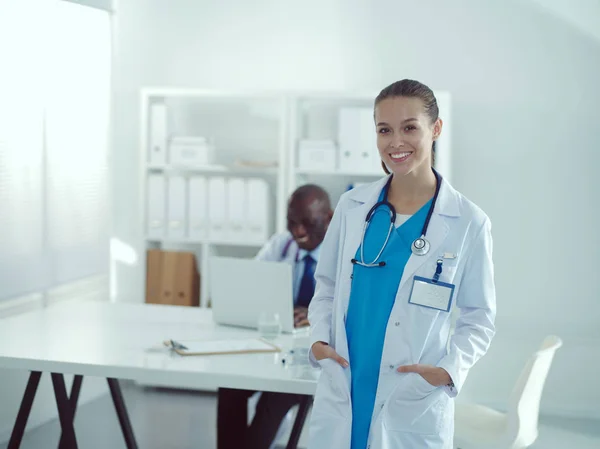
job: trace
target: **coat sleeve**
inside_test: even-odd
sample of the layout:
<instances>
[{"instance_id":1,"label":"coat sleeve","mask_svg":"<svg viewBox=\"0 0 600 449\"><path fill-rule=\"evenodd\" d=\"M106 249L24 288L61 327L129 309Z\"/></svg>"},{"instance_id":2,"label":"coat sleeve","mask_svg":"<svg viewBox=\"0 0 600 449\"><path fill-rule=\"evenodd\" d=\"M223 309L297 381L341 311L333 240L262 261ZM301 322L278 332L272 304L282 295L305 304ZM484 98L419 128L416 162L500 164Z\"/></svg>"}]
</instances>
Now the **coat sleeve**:
<instances>
[{"instance_id":1,"label":"coat sleeve","mask_svg":"<svg viewBox=\"0 0 600 449\"><path fill-rule=\"evenodd\" d=\"M492 255L492 247L491 224L487 216L479 232L467 259L465 268L456 300L456 304L460 311L455 330L449 342L447 355L441 360L438 366L444 368L449 374L454 385L444 387L451 398L457 396L463 385L470 369L487 351L495 332L496 299Z\"/></svg>"},{"instance_id":2,"label":"coat sleeve","mask_svg":"<svg viewBox=\"0 0 600 449\"><path fill-rule=\"evenodd\" d=\"M340 241L342 218L342 200L340 202L334 213L321 247L319 260L315 272L315 293L310 303L308 317L310 324L310 348L316 342L321 341L331 345L332 337L334 298L338 268L338 257L341 250ZM309 360L314 367L318 366L313 354L309 350Z\"/></svg>"},{"instance_id":3,"label":"coat sleeve","mask_svg":"<svg viewBox=\"0 0 600 449\"><path fill-rule=\"evenodd\" d=\"M287 234L275 234L266 242L255 257L255 260L262 261L279 261L282 257L282 253L283 249L289 238Z\"/></svg>"}]
</instances>

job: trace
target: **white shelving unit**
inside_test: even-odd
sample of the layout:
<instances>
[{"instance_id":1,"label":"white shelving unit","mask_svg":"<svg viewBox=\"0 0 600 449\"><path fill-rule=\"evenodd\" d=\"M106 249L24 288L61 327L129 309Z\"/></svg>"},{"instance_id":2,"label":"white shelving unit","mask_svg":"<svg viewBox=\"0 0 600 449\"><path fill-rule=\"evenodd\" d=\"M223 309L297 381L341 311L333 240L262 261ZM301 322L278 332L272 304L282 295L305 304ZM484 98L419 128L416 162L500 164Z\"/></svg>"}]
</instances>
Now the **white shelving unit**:
<instances>
[{"instance_id":1,"label":"white shelving unit","mask_svg":"<svg viewBox=\"0 0 600 449\"><path fill-rule=\"evenodd\" d=\"M338 141L338 115L341 107L372 107L375 98L378 93L303 93L290 98L290 121L288 142L290 154L290 163L287 169L288 179L288 194L294 191L298 186L309 183L315 183L325 188L331 196L332 205L336 204L343 192L347 190L350 185L356 182L368 182L379 178L384 175L383 171L370 173L355 173L344 170L336 169L317 170L313 169L309 170L298 167L299 158L298 153L299 142L303 139L326 140ZM373 140L374 151L376 151L375 140L375 134Z\"/></svg>"},{"instance_id":2,"label":"white shelving unit","mask_svg":"<svg viewBox=\"0 0 600 449\"><path fill-rule=\"evenodd\" d=\"M261 178L268 182L269 190L269 203L275 212L270 219L268 226L268 234L280 230L276 218L281 216L286 206L286 192L285 188L287 101L284 95L258 92L214 91L199 89L157 88L147 88L141 90L140 113L141 120L140 139L140 161L145 170L140 188L143 209L140 214L143 221L143 229L147 231L147 191L148 175L159 174L168 179L173 176L191 177L195 175L244 178ZM167 111L167 136L200 136L212 138L215 145L214 163L210 165L185 167L169 165L167 158L165 163L152 163L150 159L151 107L156 104L165 104ZM208 304L210 287L208 282L209 260L212 255L237 255L249 257L255 254L265 241L230 240L209 238L198 239L182 238L169 238L165 235L159 238L146 236L144 247L196 252L201 274L201 307ZM250 161L262 166L240 165L239 161Z\"/></svg>"},{"instance_id":3,"label":"white shelving unit","mask_svg":"<svg viewBox=\"0 0 600 449\"><path fill-rule=\"evenodd\" d=\"M384 176L384 172L375 166L367 173L354 170L310 170L298 168L298 142L302 139L319 139L338 140L338 115L341 108L348 107L372 108L377 93L310 93L214 91L199 89L159 88L147 88L141 90L140 113L141 120L140 139L140 164L145 168L140 187L142 198L140 215L144 230L148 229L147 222L147 194L148 176L154 174L189 177L194 175L265 179L269 186L272 215L269 221L269 234L285 231L287 200L292 191L302 184L315 183L324 187L329 193L334 207L342 193L355 183L369 182ZM167 135L211 137L216 145L215 159L211 165L196 167L171 166L168 162L158 164L150 162L150 107L155 104L165 104L167 108ZM174 238L145 236L144 245L145 249L156 248L191 251L196 253L201 274L201 306L207 306L210 289L208 281L209 258L216 254L251 258L265 242L239 240ZM450 96L444 92L436 94L444 123L443 136L438 143L436 166L445 178L450 178ZM250 161L255 166L239 165L239 161ZM377 152L374 134L373 145L368 151Z\"/></svg>"}]
</instances>

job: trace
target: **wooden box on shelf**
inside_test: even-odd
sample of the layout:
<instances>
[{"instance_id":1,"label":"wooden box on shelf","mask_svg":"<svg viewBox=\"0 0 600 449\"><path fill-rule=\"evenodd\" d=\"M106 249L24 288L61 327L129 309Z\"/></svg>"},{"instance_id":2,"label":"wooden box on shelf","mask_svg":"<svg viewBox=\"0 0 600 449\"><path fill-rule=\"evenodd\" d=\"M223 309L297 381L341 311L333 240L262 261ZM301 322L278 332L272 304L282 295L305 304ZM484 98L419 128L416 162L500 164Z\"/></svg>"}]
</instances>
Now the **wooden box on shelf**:
<instances>
[{"instance_id":1,"label":"wooden box on shelf","mask_svg":"<svg viewBox=\"0 0 600 449\"><path fill-rule=\"evenodd\" d=\"M146 288L146 303L153 304L163 304L198 307L200 300L200 276L196 260L195 254L190 252L161 251L157 249L149 249L147 253Z\"/></svg>"}]
</instances>

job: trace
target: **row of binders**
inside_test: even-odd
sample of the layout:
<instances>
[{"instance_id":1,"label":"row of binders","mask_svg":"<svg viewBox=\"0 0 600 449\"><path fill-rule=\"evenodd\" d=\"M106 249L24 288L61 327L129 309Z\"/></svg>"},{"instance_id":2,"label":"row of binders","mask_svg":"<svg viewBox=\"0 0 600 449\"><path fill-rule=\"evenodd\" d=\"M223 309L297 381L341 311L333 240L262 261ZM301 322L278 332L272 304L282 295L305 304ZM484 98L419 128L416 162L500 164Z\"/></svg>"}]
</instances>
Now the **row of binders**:
<instances>
[{"instance_id":1,"label":"row of binders","mask_svg":"<svg viewBox=\"0 0 600 449\"><path fill-rule=\"evenodd\" d=\"M209 241L219 243L263 244L269 236L269 214L270 206L269 186L264 179L253 178L249 179L199 176L186 177L182 176L166 176L162 174L148 174L147 189L147 207L148 239L165 240Z\"/></svg>"},{"instance_id":2,"label":"row of binders","mask_svg":"<svg viewBox=\"0 0 600 449\"><path fill-rule=\"evenodd\" d=\"M339 112L338 130L339 164L338 168L342 171L371 174L372 173L383 174L380 157L377 147L377 136L372 107L366 108L362 107L350 107L346 108L341 108Z\"/></svg>"}]
</instances>

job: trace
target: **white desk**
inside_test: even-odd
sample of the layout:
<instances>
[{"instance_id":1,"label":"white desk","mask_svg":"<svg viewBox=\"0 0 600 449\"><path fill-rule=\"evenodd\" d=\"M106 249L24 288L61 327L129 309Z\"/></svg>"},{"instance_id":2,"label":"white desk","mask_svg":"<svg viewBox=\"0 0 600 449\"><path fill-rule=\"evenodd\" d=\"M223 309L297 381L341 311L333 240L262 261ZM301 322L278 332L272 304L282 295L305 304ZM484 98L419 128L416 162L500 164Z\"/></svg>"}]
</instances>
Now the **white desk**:
<instances>
[{"instance_id":1,"label":"white desk","mask_svg":"<svg viewBox=\"0 0 600 449\"><path fill-rule=\"evenodd\" d=\"M201 356L179 356L161 345L164 340L247 338L258 336L256 331L214 325L211 311L193 308L153 305L113 304L102 302L70 302L0 320L0 368L26 369L32 372L8 449L19 447L41 372L51 372L63 434L60 446L77 447L72 423L83 376L107 377L128 447L137 447L119 387L117 379L127 379L149 384L179 388L203 389L230 388L303 394L308 396L303 408L304 420L309 404L308 400L314 393L319 372L306 364L289 366L281 361L285 352L295 347L307 347L309 336L305 333L296 336L284 335L274 341L283 349L283 353ZM76 374L70 397L66 393L63 374ZM302 423L297 421L297 434L291 438L288 447L295 447Z\"/></svg>"}]
</instances>

